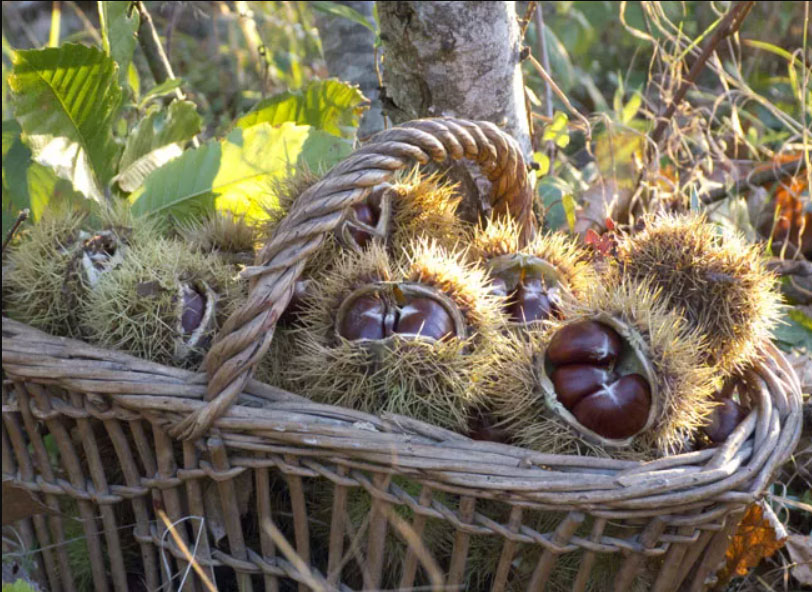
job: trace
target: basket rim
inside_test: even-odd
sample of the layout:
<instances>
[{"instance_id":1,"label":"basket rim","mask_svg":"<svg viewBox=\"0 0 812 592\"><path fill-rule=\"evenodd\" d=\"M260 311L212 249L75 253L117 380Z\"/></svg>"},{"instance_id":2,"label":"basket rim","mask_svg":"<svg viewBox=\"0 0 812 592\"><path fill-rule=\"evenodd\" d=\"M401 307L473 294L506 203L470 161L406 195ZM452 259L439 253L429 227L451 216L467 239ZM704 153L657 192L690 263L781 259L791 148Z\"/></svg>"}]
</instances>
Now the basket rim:
<instances>
[{"instance_id":1,"label":"basket rim","mask_svg":"<svg viewBox=\"0 0 812 592\"><path fill-rule=\"evenodd\" d=\"M645 461L540 453L508 444L480 441L409 418L393 415L375 416L341 407L320 404L254 380L249 381L238 401L216 420L208 436L222 440L231 451L245 451L232 457L232 467L258 467L256 453L265 452L270 465L307 476L322 476L352 486L364 486L364 470L401 475L433 488L464 495L538 508L587 511L591 514L617 518L680 514L689 523L719 514L714 507L747 504L762 496L776 468L790 456L800 438L802 394L797 374L773 344L764 348L764 358L747 373L757 405L721 446ZM32 415L42 420L53 414L104 419L146 419L165 428L205 405L206 374L164 366L117 351L98 348L77 340L50 335L4 316L2 320L2 363L8 379L23 389L29 383L83 394L84 409L76 409L52 394L53 409L47 412L32 406ZM3 400L3 415L17 411L16 402ZM344 467L340 475L334 467Z\"/></svg>"}]
</instances>

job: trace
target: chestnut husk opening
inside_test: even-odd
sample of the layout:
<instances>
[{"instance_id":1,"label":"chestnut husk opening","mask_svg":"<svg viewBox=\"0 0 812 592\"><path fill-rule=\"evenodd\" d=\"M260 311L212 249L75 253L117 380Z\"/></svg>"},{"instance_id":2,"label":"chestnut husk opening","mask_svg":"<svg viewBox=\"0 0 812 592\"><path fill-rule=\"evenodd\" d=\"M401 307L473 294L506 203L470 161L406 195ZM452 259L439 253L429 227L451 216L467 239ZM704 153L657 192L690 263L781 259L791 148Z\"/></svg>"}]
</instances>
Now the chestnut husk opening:
<instances>
[{"instance_id":1,"label":"chestnut husk opening","mask_svg":"<svg viewBox=\"0 0 812 592\"><path fill-rule=\"evenodd\" d=\"M560 306L561 275L552 264L536 256L515 253L495 257L487 262L486 266L492 281L492 294L508 298L504 313L509 317L509 324L513 326L525 326L543 322L558 315Z\"/></svg>"},{"instance_id":2,"label":"chestnut husk opening","mask_svg":"<svg viewBox=\"0 0 812 592\"><path fill-rule=\"evenodd\" d=\"M347 339L374 351L381 346L386 347L396 339L418 339L432 342L447 338L465 338L467 330L461 311L449 297L431 286L410 282L375 282L358 288L345 298L337 311L335 323L335 336L339 339ZM430 316L431 323L420 323L419 316L427 312ZM405 331L399 331L400 322L405 323Z\"/></svg>"},{"instance_id":3,"label":"chestnut husk opening","mask_svg":"<svg viewBox=\"0 0 812 592\"><path fill-rule=\"evenodd\" d=\"M365 200L349 208L345 217L336 228L335 234L341 244L346 247L358 252L367 246L374 240L385 241L388 233L391 216L394 190L390 184L384 183L373 188Z\"/></svg>"},{"instance_id":4,"label":"chestnut husk opening","mask_svg":"<svg viewBox=\"0 0 812 592\"><path fill-rule=\"evenodd\" d=\"M173 299L175 303L177 320L176 329L177 336L174 351L175 359L182 362L189 359L194 353L206 348L211 340L211 331L214 325L217 295L205 281L177 281L177 296Z\"/></svg>"},{"instance_id":5,"label":"chestnut husk opening","mask_svg":"<svg viewBox=\"0 0 812 592\"><path fill-rule=\"evenodd\" d=\"M622 346L613 369L622 377L634 374L640 375L649 385L650 404L647 418L640 429L627 437L611 438L603 436L581 423L575 415L560 401L552 379L553 372L556 368L548 359L546 348L537 356L536 363L539 370L541 390L546 406L586 440L605 447L626 448L632 445L636 437L652 427L659 413L659 395L654 371L648 357L648 347L644 339L638 332L623 321L605 313L601 313L589 317L580 319L572 322L593 321L606 325L619 334Z\"/></svg>"}]
</instances>

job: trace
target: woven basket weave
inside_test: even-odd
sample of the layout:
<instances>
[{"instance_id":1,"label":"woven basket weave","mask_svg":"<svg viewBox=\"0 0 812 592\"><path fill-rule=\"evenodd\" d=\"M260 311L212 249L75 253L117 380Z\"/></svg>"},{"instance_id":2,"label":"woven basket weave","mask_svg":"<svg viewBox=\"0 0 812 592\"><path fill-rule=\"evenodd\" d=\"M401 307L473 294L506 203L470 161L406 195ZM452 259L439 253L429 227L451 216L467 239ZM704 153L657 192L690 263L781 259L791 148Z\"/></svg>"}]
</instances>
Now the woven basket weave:
<instances>
[{"instance_id":1,"label":"woven basket weave","mask_svg":"<svg viewBox=\"0 0 812 592\"><path fill-rule=\"evenodd\" d=\"M426 581L432 589L465 589L471 573L466 568L475 541L488 540L497 548L493 573L474 575L493 591L510 589L516 557L537 548L527 590L543 590L566 562L572 572L568 589L585 591L593 568L605 554L618 557L610 589L628 591L645 567L653 591L702 590L711 581L745 506L762 496L778 466L789 457L801 433L801 393L797 376L779 351L770 345L747 377L750 413L722 446L648 462L543 454L497 443L479 442L399 415L378 417L320 404L250 379L251 371L271 343L274 325L288 303L307 258L354 204L406 166L463 158L476 163L493 184L493 209L516 218L526 234L532 233L532 193L517 143L490 123L445 119L418 120L379 134L302 195L246 274L252 280L249 300L226 323L198 373L168 367L73 340L51 336L3 317L3 477L38 494L51 512L22 521L16 526L27 547L36 549L52 592L76 590L66 550L66 507L78 508L95 590L174 589L188 570L183 589L206 590L196 570L187 569L190 549L201 572L244 589L285 589L348 590L341 571L348 555L363 565L363 588L377 589L393 578L385 543L392 535L407 541L393 580L405 589ZM348 538L359 526L345 521L347 501L354 488L363 488L372 497L363 544L349 549ZM313 538L313 483L331 491L333 502L326 542ZM453 542L442 560L429 557L420 537L434 521L445 523ZM182 522L167 536L161 509L172 523L190 514L220 523L226 535L219 545L192 521ZM557 518L557 526L540 533L531 518L539 509ZM213 483L222 509L217 516L207 515L205 493ZM247 513L239 511L249 483L252 489ZM577 553L576 569L564 558ZM405 478L417 488L400 487ZM134 560L140 577L132 578Z\"/></svg>"}]
</instances>

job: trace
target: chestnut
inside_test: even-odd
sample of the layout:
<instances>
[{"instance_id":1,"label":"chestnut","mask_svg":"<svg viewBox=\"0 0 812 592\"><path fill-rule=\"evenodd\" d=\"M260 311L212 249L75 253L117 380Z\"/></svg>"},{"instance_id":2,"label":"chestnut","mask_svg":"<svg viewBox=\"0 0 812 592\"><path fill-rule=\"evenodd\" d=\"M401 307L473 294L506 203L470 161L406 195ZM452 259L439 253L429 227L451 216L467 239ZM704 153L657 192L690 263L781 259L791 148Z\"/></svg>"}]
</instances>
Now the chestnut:
<instances>
[{"instance_id":1,"label":"chestnut","mask_svg":"<svg viewBox=\"0 0 812 592\"><path fill-rule=\"evenodd\" d=\"M570 411L582 398L595 392L601 388L616 381L618 377L616 373L600 367L586 364L574 364L559 367L552 373L551 377L558 400Z\"/></svg>"},{"instance_id":2,"label":"chestnut","mask_svg":"<svg viewBox=\"0 0 812 592\"><path fill-rule=\"evenodd\" d=\"M365 203L354 205L353 209L356 221L374 227L377 223L377 217L372 205ZM372 238L372 234L362 229L350 225L349 231L358 246L365 247Z\"/></svg>"},{"instance_id":3,"label":"chestnut","mask_svg":"<svg viewBox=\"0 0 812 592\"><path fill-rule=\"evenodd\" d=\"M348 340L373 339L382 339L392 333L391 319L388 317L385 303L378 297L374 295L364 295L359 297L349 306L338 330L339 334Z\"/></svg>"},{"instance_id":4,"label":"chestnut","mask_svg":"<svg viewBox=\"0 0 812 592\"><path fill-rule=\"evenodd\" d=\"M701 429L709 439L715 444L719 444L724 442L747 415L747 410L734 400L729 398L725 398L720 405L713 410L710 417L710 423Z\"/></svg>"},{"instance_id":5,"label":"chestnut","mask_svg":"<svg viewBox=\"0 0 812 592\"><path fill-rule=\"evenodd\" d=\"M587 320L566 325L555 334L550 342L547 352L548 359L555 366L570 364L587 363L606 365L611 364L620 354L622 347L621 339L617 332L611 328L599 322Z\"/></svg>"},{"instance_id":6,"label":"chestnut","mask_svg":"<svg viewBox=\"0 0 812 592\"><path fill-rule=\"evenodd\" d=\"M645 427L651 406L651 394L649 384L640 374L630 374L622 377L613 383L601 386L598 390L583 398L574 406L572 413L582 425L605 438L622 439L633 436Z\"/></svg>"},{"instance_id":7,"label":"chestnut","mask_svg":"<svg viewBox=\"0 0 812 592\"><path fill-rule=\"evenodd\" d=\"M455 333L454 321L446 309L438 301L425 297L416 297L401 307L395 329L397 334L426 336L439 340Z\"/></svg>"},{"instance_id":8,"label":"chestnut","mask_svg":"<svg viewBox=\"0 0 812 592\"><path fill-rule=\"evenodd\" d=\"M192 334L200 325L206 312L206 300L204 296L198 292L195 288L191 286L182 290L183 306L181 317L181 324L184 334Z\"/></svg>"},{"instance_id":9,"label":"chestnut","mask_svg":"<svg viewBox=\"0 0 812 592\"><path fill-rule=\"evenodd\" d=\"M507 311L511 321L527 323L544 320L555 314L557 310L549 298L541 278L533 278L520 282L514 294L512 301Z\"/></svg>"}]
</instances>

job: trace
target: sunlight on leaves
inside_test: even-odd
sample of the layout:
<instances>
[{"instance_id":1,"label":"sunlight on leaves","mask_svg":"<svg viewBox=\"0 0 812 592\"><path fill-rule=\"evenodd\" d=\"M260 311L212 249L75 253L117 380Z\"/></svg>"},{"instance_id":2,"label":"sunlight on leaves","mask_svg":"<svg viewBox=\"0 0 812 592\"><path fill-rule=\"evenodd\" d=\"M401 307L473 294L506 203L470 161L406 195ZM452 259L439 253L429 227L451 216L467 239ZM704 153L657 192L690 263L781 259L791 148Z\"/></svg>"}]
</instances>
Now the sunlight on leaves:
<instances>
[{"instance_id":1,"label":"sunlight on leaves","mask_svg":"<svg viewBox=\"0 0 812 592\"><path fill-rule=\"evenodd\" d=\"M359 124L361 115L366 108L367 100L357 87L337 80L313 81L300 91L288 91L261 101L248 113L237 120L236 126L243 129L265 122L275 125L290 122L310 126L337 136L352 138Z\"/></svg>"},{"instance_id":2,"label":"sunlight on leaves","mask_svg":"<svg viewBox=\"0 0 812 592\"><path fill-rule=\"evenodd\" d=\"M18 51L14 53L12 73L9 77L16 117L23 130L23 140L31 150L35 161L52 168L58 176L71 182L74 187L90 198L100 202L104 199L104 191L113 174L113 167L118 155L118 148L112 137L112 122L120 104L122 92L117 80L115 61L96 48L68 44L58 48Z\"/></svg>"}]
</instances>

